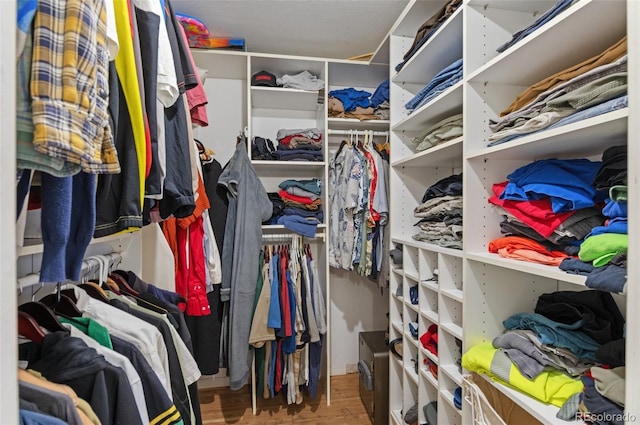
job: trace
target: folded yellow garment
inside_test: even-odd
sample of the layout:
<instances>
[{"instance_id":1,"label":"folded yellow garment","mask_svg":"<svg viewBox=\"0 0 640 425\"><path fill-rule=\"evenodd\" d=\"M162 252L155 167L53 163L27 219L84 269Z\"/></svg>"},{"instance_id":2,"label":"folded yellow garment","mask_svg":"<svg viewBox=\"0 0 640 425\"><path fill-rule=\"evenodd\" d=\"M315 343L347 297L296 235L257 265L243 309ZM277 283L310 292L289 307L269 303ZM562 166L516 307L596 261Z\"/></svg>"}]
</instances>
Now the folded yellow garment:
<instances>
[{"instance_id":1,"label":"folded yellow garment","mask_svg":"<svg viewBox=\"0 0 640 425\"><path fill-rule=\"evenodd\" d=\"M468 370L488 375L494 380L531 396L543 402L560 407L572 396L583 391L583 384L579 379L575 379L557 370L543 371L532 381L521 374L505 353L493 347L491 343L482 343L472 347L462 356L462 367Z\"/></svg>"}]
</instances>

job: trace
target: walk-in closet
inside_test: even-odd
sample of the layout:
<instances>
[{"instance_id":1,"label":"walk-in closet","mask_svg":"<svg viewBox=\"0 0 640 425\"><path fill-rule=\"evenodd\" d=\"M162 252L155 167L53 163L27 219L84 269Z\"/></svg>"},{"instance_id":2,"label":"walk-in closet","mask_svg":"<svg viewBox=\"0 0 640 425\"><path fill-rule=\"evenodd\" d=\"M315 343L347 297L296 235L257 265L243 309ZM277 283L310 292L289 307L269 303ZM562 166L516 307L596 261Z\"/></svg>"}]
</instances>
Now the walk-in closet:
<instances>
[{"instance_id":1,"label":"walk-in closet","mask_svg":"<svg viewBox=\"0 0 640 425\"><path fill-rule=\"evenodd\" d=\"M631 424L640 421L639 349L640 259L640 175L640 1L636 0L75 0L6 0L0 14L2 95L0 114L9 143L0 160L0 188L9 201L0 213L5 232L0 244L3 287L0 407L2 424L98 424L329 423L411 425Z\"/></svg>"}]
</instances>

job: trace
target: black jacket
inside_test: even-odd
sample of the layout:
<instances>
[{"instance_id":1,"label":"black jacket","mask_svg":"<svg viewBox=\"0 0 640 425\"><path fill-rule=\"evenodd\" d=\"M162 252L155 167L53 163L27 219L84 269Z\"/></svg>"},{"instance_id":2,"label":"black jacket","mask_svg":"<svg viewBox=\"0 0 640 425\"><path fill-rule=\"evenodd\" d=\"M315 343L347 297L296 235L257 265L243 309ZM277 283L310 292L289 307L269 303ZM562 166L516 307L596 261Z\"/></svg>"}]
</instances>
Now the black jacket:
<instances>
[{"instance_id":1,"label":"black jacket","mask_svg":"<svg viewBox=\"0 0 640 425\"><path fill-rule=\"evenodd\" d=\"M136 425L142 423L128 379L123 370L110 364L94 349L87 346L82 340L70 336L62 331L46 334L40 347L32 344L28 354L29 368L39 371L44 377L53 382L69 385L77 394L81 398L89 403L103 425Z\"/></svg>"}]
</instances>

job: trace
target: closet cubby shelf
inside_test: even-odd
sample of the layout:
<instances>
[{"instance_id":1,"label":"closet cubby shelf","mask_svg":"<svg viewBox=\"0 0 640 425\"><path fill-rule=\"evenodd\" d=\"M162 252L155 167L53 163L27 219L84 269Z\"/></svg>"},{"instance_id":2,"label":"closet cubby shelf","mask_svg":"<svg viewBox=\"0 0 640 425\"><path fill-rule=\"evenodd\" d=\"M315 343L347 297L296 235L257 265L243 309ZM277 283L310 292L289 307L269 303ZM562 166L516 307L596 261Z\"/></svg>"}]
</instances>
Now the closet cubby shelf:
<instances>
[{"instance_id":1,"label":"closet cubby shelf","mask_svg":"<svg viewBox=\"0 0 640 425\"><path fill-rule=\"evenodd\" d=\"M462 384L462 376L457 367L458 366L452 365L440 365L439 368L439 372L443 372L453 381L459 386L463 385Z\"/></svg>"},{"instance_id":2,"label":"closet cubby shelf","mask_svg":"<svg viewBox=\"0 0 640 425\"><path fill-rule=\"evenodd\" d=\"M88 246L91 246L106 243L113 244L111 243L117 242L124 247L128 245L135 232L111 235L99 238L93 238ZM17 248L17 256L19 257L43 253L44 247L42 240L36 239L25 239L24 246Z\"/></svg>"},{"instance_id":3,"label":"closet cubby shelf","mask_svg":"<svg viewBox=\"0 0 640 425\"><path fill-rule=\"evenodd\" d=\"M284 230L286 231L290 229L286 229L284 225L281 225L278 224L274 225L262 225L262 230ZM327 225L325 223L321 223L317 225L317 229L326 229Z\"/></svg>"},{"instance_id":4,"label":"closet cubby shelf","mask_svg":"<svg viewBox=\"0 0 640 425\"><path fill-rule=\"evenodd\" d=\"M420 373L434 388L438 389L438 382L437 380L429 370L422 368L421 367L420 372Z\"/></svg>"},{"instance_id":5,"label":"closet cubby shelf","mask_svg":"<svg viewBox=\"0 0 640 425\"><path fill-rule=\"evenodd\" d=\"M392 79L393 83L397 84L408 83L424 83L425 80L429 80L440 71L462 56L463 16L462 7L459 7L418 51L410 58L400 71L395 74Z\"/></svg>"},{"instance_id":6,"label":"closet cubby shelf","mask_svg":"<svg viewBox=\"0 0 640 425\"><path fill-rule=\"evenodd\" d=\"M403 330L402 329L402 324L398 325L398 323L394 322L392 322L392 326L398 333L403 334L404 334Z\"/></svg>"},{"instance_id":7,"label":"closet cubby shelf","mask_svg":"<svg viewBox=\"0 0 640 425\"><path fill-rule=\"evenodd\" d=\"M478 68L469 73L467 80L471 82L488 82L509 85L520 85L527 86L568 67L576 64L602 51L624 36L626 25L626 4L622 1L583 0L571 6L538 30ZM521 11L529 12L531 17L541 7L533 2L518 2L499 0L473 0L470 4L471 8L492 9L506 9L502 11L494 11L495 16L501 12L506 16L522 5L535 9ZM530 59L544 56L544 62ZM510 40L508 35L503 42ZM603 25L605 15L607 24Z\"/></svg>"},{"instance_id":8,"label":"closet cubby shelf","mask_svg":"<svg viewBox=\"0 0 640 425\"><path fill-rule=\"evenodd\" d=\"M437 324L439 319L438 315L439 314L431 310L423 310L419 313L432 322L432 323Z\"/></svg>"},{"instance_id":9,"label":"closet cubby shelf","mask_svg":"<svg viewBox=\"0 0 640 425\"><path fill-rule=\"evenodd\" d=\"M323 169L326 163L323 161L278 161L256 160L252 160L253 167L260 172L270 172L279 173L283 175L314 170L319 170Z\"/></svg>"},{"instance_id":10,"label":"closet cubby shelf","mask_svg":"<svg viewBox=\"0 0 640 425\"><path fill-rule=\"evenodd\" d=\"M403 274L403 269L401 268L395 267L391 267L391 271L394 273L400 275L398 276L402 276Z\"/></svg>"},{"instance_id":11,"label":"closet cubby shelf","mask_svg":"<svg viewBox=\"0 0 640 425\"><path fill-rule=\"evenodd\" d=\"M392 237L392 243L402 244L408 246L420 249L424 249L429 251L441 253L443 254L462 258L463 254L462 250L455 249L443 247L438 245L417 241L411 238L397 237Z\"/></svg>"},{"instance_id":12,"label":"closet cubby shelf","mask_svg":"<svg viewBox=\"0 0 640 425\"><path fill-rule=\"evenodd\" d=\"M397 295L394 293L392 293L392 296L397 300L401 302L404 302L404 298L401 296Z\"/></svg>"},{"instance_id":13,"label":"closet cubby shelf","mask_svg":"<svg viewBox=\"0 0 640 425\"><path fill-rule=\"evenodd\" d=\"M567 422L557 418L556 415L559 409L558 407L548 404L543 403L527 395L505 385L495 381L489 377L481 374L480 376L538 420L544 424L549 425L566 425Z\"/></svg>"},{"instance_id":14,"label":"closet cubby shelf","mask_svg":"<svg viewBox=\"0 0 640 425\"><path fill-rule=\"evenodd\" d=\"M390 354L390 358L392 358L395 363L396 363L397 367L401 369L402 367L402 360L395 356L396 355Z\"/></svg>"},{"instance_id":15,"label":"closet cubby shelf","mask_svg":"<svg viewBox=\"0 0 640 425\"><path fill-rule=\"evenodd\" d=\"M200 68L207 69L207 78L234 79L238 79L238 76L247 76L247 62L248 54L244 52L214 50L202 49L191 49L194 59Z\"/></svg>"},{"instance_id":16,"label":"closet cubby shelf","mask_svg":"<svg viewBox=\"0 0 640 425\"><path fill-rule=\"evenodd\" d=\"M366 130L383 131L388 129L390 121L388 120L361 120L353 118L339 118L329 117L327 120L328 124L328 128L336 130L347 130L351 129L358 130ZM343 136L334 136L337 137L345 137Z\"/></svg>"},{"instance_id":17,"label":"closet cubby shelf","mask_svg":"<svg viewBox=\"0 0 640 425\"><path fill-rule=\"evenodd\" d=\"M416 282L420 281L419 280L419 277L417 272L414 272L406 271L404 274L406 277Z\"/></svg>"},{"instance_id":18,"label":"closet cubby shelf","mask_svg":"<svg viewBox=\"0 0 640 425\"><path fill-rule=\"evenodd\" d=\"M404 332L405 339L407 340L417 348L419 348L419 341L413 338L411 334L408 332Z\"/></svg>"},{"instance_id":19,"label":"closet cubby shelf","mask_svg":"<svg viewBox=\"0 0 640 425\"><path fill-rule=\"evenodd\" d=\"M394 161L391 165L396 168L403 167L411 168L418 167L460 167L462 164L463 142L463 136L446 142L404 158Z\"/></svg>"},{"instance_id":20,"label":"closet cubby shelf","mask_svg":"<svg viewBox=\"0 0 640 425\"><path fill-rule=\"evenodd\" d=\"M627 122L629 115L629 108L624 108L556 128L535 133L498 145L481 149L475 152L467 153L466 158L470 159L491 157L493 159L522 159L556 157L570 154L576 158L583 156L599 155L607 148L615 145L626 144L627 132Z\"/></svg>"},{"instance_id":21,"label":"closet cubby shelf","mask_svg":"<svg viewBox=\"0 0 640 425\"><path fill-rule=\"evenodd\" d=\"M405 366L405 371L406 375L410 378L411 382L412 382L417 386L419 385L419 381L418 376L413 367L413 365L409 365L411 366Z\"/></svg>"},{"instance_id":22,"label":"closet cubby shelf","mask_svg":"<svg viewBox=\"0 0 640 425\"><path fill-rule=\"evenodd\" d=\"M463 81L460 81L447 89L438 96L419 108L415 110L409 115L391 127L393 131L404 131L419 132L427 129L430 125L434 124L448 116L453 115L462 111Z\"/></svg>"},{"instance_id":23,"label":"closet cubby shelf","mask_svg":"<svg viewBox=\"0 0 640 425\"><path fill-rule=\"evenodd\" d=\"M401 415L401 410L393 410L390 412L390 416L392 420L395 425L403 425L404 422L403 421Z\"/></svg>"},{"instance_id":24,"label":"closet cubby shelf","mask_svg":"<svg viewBox=\"0 0 640 425\"><path fill-rule=\"evenodd\" d=\"M279 109L293 111L315 111L319 106L318 100L320 91L310 91L287 88L273 87L251 86L251 99L253 108L270 109Z\"/></svg>"},{"instance_id":25,"label":"closet cubby shelf","mask_svg":"<svg viewBox=\"0 0 640 425\"><path fill-rule=\"evenodd\" d=\"M441 391L441 395L444 400L452 407L454 411L458 412L458 414L461 414L461 410L456 407L453 401L454 397L453 391L447 388L442 388Z\"/></svg>"},{"instance_id":26,"label":"closet cubby shelf","mask_svg":"<svg viewBox=\"0 0 640 425\"><path fill-rule=\"evenodd\" d=\"M442 295L452 299L461 303L463 302L463 291L458 289L443 289L439 291Z\"/></svg>"},{"instance_id":27,"label":"closet cubby shelf","mask_svg":"<svg viewBox=\"0 0 640 425\"><path fill-rule=\"evenodd\" d=\"M463 339L463 331L461 326L457 324L450 322L448 323L441 323L439 324L439 328L445 331L461 340Z\"/></svg>"},{"instance_id":28,"label":"closet cubby shelf","mask_svg":"<svg viewBox=\"0 0 640 425\"><path fill-rule=\"evenodd\" d=\"M421 281L421 285L435 292L437 292L441 289L439 289L439 285L435 283L432 281Z\"/></svg>"},{"instance_id":29,"label":"closet cubby shelf","mask_svg":"<svg viewBox=\"0 0 640 425\"><path fill-rule=\"evenodd\" d=\"M408 300L405 300L405 303L410 310L413 310L414 313L419 314L419 310L420 312L418 305L411 304Z\"/></svg>"},{"instance_id":30,"label":"closet cubby shelf","mask_svg":"<svg viewBox=\"0 0 640 425\"><path fill-rule=\"evenodd\" d=\"M523 272L560 281L570 283L581 286L585 285L586 277L581 275L567 273L557 267L510 259L500 257L498 254L486 253L476 253L468 252L466 257L471 260L504 268Z\"/></svg>"},{"instance_id":31,"label":"closet cubby shelf","mask_svg":"<svg viewBox=\"0 0 640 425\"><path fill-rule=\"evenodd\" d=\"M424 348L425 347L420 346L420 350L425 357L427 357L436 364L438 364L438 357L429 351Z\"/></svg>"}]
</instances>

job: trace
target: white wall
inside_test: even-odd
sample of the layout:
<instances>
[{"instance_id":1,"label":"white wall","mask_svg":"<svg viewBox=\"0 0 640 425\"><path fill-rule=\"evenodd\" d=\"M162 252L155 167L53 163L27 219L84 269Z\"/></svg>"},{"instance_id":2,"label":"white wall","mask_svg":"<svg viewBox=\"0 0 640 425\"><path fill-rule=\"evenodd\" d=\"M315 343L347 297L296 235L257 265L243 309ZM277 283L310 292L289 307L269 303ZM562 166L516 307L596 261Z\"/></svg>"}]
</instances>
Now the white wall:
<instances>
[{"instance_id":1,"label":"white wall","mask_svg":"<svg viewBox=\"0 0 640 425\"><path fill-rule=\"evenodd\" d=\"M204 85L208 100L207 110L209 126L196 129L194 136L206 146L214 150L216 159L223 167L232 156L236 145L236 138L241 130L247 125L246 96L246 81L237 79L206 78Z\"/></svg>"},{"instance_id":2,"label":"white wall","mask_svg":"<svg viewBox=\"0 0 640 425\"><path fill-rule=\"evenodd\" d=\"M0 79L3 83L0 87L0 115L2 119L2 128L5 135L11 135L5 140L3 152L0 156L0 167L3 171L0 183L0 191L7 202L4 208L0 209L0 222L3 229L14 229L16 218L15 201L16 197L15 184L15 133L15 63L16 2L11 0L2 2L2 11L0 18ZM4 281L0 288L0 296L4 300L0 312L0 322L2 326L0 333L0 340L5 342L0 349L0 383L0 412L5 423L18 423L17 376L17 351L16 262L15 231L7 231L0 240L0 271Z\"/></svg>"},{"instance_id":3,"label":"white wall","mask_svg":"<svg viewBox=\"0 0 640 425\"><path fill-rule=\"evenodd\" d=\"M358 340L359 332L366 331L386 330L388 322L386 315L388 311L388 294L386 290L382 293L377 283L351 272L332 268L330 273L331 297L331 327L330 331L331 347L331 375L338 375L357 372L357 363L359 359L359 344Z\"/></svg>"}]
</instances>

